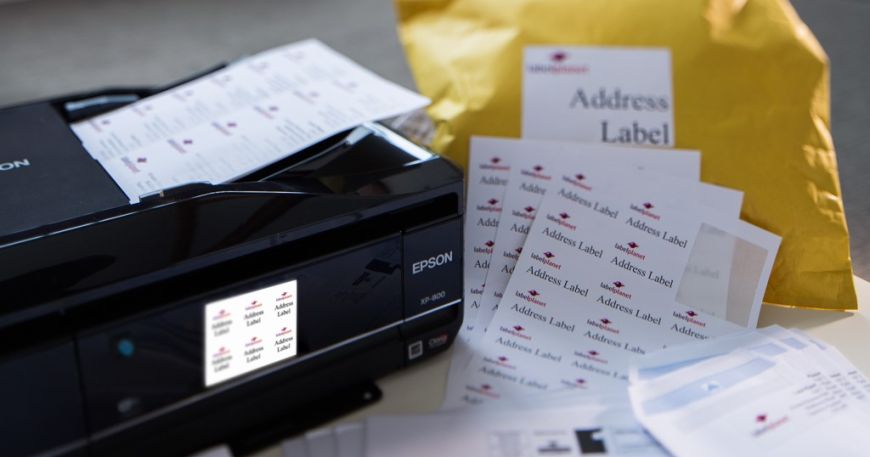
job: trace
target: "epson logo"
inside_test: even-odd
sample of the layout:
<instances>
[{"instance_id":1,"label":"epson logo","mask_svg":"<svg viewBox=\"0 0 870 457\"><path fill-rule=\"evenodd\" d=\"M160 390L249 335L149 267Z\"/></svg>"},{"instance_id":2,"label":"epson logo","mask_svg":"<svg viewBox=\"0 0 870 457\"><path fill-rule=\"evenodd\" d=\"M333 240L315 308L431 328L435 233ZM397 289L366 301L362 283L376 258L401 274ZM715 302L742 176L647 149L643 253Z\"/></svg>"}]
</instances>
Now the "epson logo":
<instances>
[{"instance_id":1,"label":"epson logo","mask_svg":"<svg viewBox=\"0 0 870 457\"><path fill-rule=\"evenodd\" d=\"M423 272L428 269L432 269L443 265L453 261L453 250L440 254L412 263L412 276Z\"/></svg>"},{"instance_id":2,"label":"epson logo","mask_svg":"<svg viewBox=\"0 0 870 457\"><path fill-rule=\"evenodd\" d=\"M0 163L0 171L9 171L20 168L24 167L28 167L31 165L28 159L25 158L20 160L16 160L9 162L4 163Z\"/></svg>"}]
</instances>

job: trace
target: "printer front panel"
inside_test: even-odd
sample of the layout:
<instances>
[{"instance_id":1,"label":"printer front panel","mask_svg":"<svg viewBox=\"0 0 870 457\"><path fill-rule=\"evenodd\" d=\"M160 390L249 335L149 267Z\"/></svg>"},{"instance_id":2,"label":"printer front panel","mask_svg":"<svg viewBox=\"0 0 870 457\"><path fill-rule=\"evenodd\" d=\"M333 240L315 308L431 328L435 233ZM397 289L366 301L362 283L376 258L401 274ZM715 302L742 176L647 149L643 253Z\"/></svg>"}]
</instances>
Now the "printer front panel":
<instances>
[{"instance_id":1,"label":"printer front panel","mask_svg":"<svg viewBox=\"0 0 870 457\"><path fill-rule=\"evenodd\" d=\"M225 288L215 293L190 299L176 306L92 331L80 336L78 345L90 424L93 433L194 397L207 401L210 396L252 381L279 380L282 373L301 372L317 355L340 347L355 338L397 325L403 320L402 271L402 237L398 233L385 239ZM277 352L281 347L296 354L287 357ZM218 321L231 324L215 326ZM294 298L281 297L285 292Z\"/></svg>"}]
</instances>

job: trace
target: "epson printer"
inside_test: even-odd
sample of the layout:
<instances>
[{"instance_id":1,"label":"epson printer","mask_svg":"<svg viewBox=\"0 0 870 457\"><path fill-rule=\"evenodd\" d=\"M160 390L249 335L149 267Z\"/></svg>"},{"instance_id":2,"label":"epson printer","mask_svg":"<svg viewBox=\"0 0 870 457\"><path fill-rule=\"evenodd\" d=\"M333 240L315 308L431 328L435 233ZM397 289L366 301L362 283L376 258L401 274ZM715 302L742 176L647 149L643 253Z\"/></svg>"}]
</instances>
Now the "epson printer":
<instances>
[{"instance_id":1,"label":"epson printer","mask_svg":"<svg viewBox=\"0 0 870 457\"><path fill-rule=\"evenodd\" d=\"M3 193L0 239L0 456L42 456L183 455L216 443L229 443L241 454L380 398L375 379L448 348L461 325L463 177L460 169L379 124L363 124L233 182L217 185L195 184L167 190L132 205L69 129L69 123L150 94L147 90L109 90L0 109L0 187ZM248 327L263 327L255 337L225 337Z\"/></svg>"}]
</instances>

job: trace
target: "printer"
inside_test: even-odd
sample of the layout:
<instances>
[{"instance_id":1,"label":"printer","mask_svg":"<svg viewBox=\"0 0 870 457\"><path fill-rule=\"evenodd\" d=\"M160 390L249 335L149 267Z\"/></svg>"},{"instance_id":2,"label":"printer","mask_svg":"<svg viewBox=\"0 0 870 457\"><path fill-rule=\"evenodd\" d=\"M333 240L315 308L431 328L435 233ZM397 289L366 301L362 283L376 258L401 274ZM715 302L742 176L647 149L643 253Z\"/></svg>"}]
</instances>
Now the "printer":
<instances>
[{"instance_id":1,"label":"printer","mask_svg":"<svg viewBox=\"0 0 870 457\"><path fill-rule=\"evenodd\" d=\"M462 239L463 175L459 168L378 123L363 124L229 183L191 184L148 195L133 205L70 131L69 123L148 95L151 91L118 89L75 95L0 109L0 189L3 193L0 235L0 456L55 456L184 455L217 443L229 443L235 452L243 454L377 400L380 395L374 380L447 349L462 322Z\"/></svg>"}]
</instances>

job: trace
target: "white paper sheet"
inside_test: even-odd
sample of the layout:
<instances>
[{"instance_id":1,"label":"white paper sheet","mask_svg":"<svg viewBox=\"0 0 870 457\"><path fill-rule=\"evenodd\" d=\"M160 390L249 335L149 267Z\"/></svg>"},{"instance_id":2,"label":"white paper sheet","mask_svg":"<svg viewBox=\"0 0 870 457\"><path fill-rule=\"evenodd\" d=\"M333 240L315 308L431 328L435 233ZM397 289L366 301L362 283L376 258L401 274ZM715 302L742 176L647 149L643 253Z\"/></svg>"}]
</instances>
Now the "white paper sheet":
<instances>
[{"instance_id":1,"label":"white paper sheet","mask_svg":"<svg viewBox=\"0 0 870 457\"><path fill-rule=\"evenodd\" d=\"M584 163L593 168L608 165L632 170L653 171L664 175L697 181L700 173L700 155L697 151L685 150L659 150L578 143L526 140L486 137L472 137L470 148L465 235L465 253L464 266L465 276L466 330L473 328L490 264L496 236L502 215L505 191L513 167L515 176L523 176L533 180L537 175L545 182L571 158L572 163ZM722 198L721 193L708 198ZM736 194L730 194L724 198L733 198ZM705 196L717 192L705 192Z\"/></svg>"},{"instance_id":2,"label":"white paper sheet","mask_svg":"<svg viewBox=\"0 0 870 457\"><path fill-rule=\"evenodd\" d=\"M100 162L132 202L137 202L141 195L194 182L222 183L255 171L332 135L365 122L394 116L427 105L428 100L379 77L315 40L307 40L260 53L219 71L119 109L75 124L71 126L91 155Z\"/></svg>"},{"instance_id":3,"label":"white paper sheet","mask_svg":"<svg viewBox=\"0 0 870 457\"><path fill-rule=\"evenodd\" d=\"M583 200L567 185L547 194L542 202L516 267L478 355L468 366L464 392L450 391L445 401L445 407L479 403L530 392L568 388L603 389L626 379L629 356L633 353L646 353L669 344L726 334L741 328L736 325L699 312L676 301L676 293L687 266L693 240L704 223L722 229L763 250L764 258L758 261L757 275L749 284L750 294L734 306L750 308L747 314L756 317L779 241L778 237L733 219L723 219L699 207L684 212L649 202L596 199ZM612 247L632 241L641 245L642 259ZM532 256L548 252L564 253L554 261L545 262Z\"/></svg>"},{"instance_id":4,"label":"white paper sheet","mask_svg":"<svg viewBox=\"0 0 870 457\"><path fill-rule=\"evenodd\" d=\"M866 428L868 417L867 400L846 393L822 373L822 355L815 353L806 344L786 344L795 335L777 329L734 338L724 345L701 344L662 351L671 354L658 358L670 366L642 379L634 374L644 370L633 370L630 392L634 410L639 420L676 456L705 455L717 456L738 455L806 456L813 455L864 455L870 443ZM715 354L727 346L738 344L740 348L724 354ZM656 371L655 365L647 363L647 374ZM769 337L764 334L778 335L779 339ZM686 363L674 362L683 357Z\"/></svg>"},{"instance_id":5,"label":"white paper sheet","mask_svg":"<svg viewBox=\"0 0 870 457\"><path fill-rule=\"evenodd\" d=\"M551 455L578 456L582 455L659 456L667 455L643 430L632 417L630 409L623 401L608 404L591 402L579 405L558 408L505 410L488 412L465 409L453 412L429 415L377 416L369 418L366 422L367 455L380 457L433 456L541 457Z\"/></svg>"},{"instance_id":6,"label":"white paper sheet","mask_svg":"<svg viewBox=\"0 0 870 457\"><path fill-rule=\"evenodd\" d=\"M351 423L337 426L334 430L334 434L336 439L336 457L363 457L365 454L365 430L362 423Z\"/></svg>"},{"instance_id":7,"label":"white paper sheet","mask_svg":"<svg viewBox=\"0 0 870 457\"><path fill-rule=\"evenodd\" d=\"M523 82L522 136L526 138L664 146L673 146L675 142L670 50L658 48L581 47L561 46L531 46L524 49Z\"/></svg>"}]
</instances>

